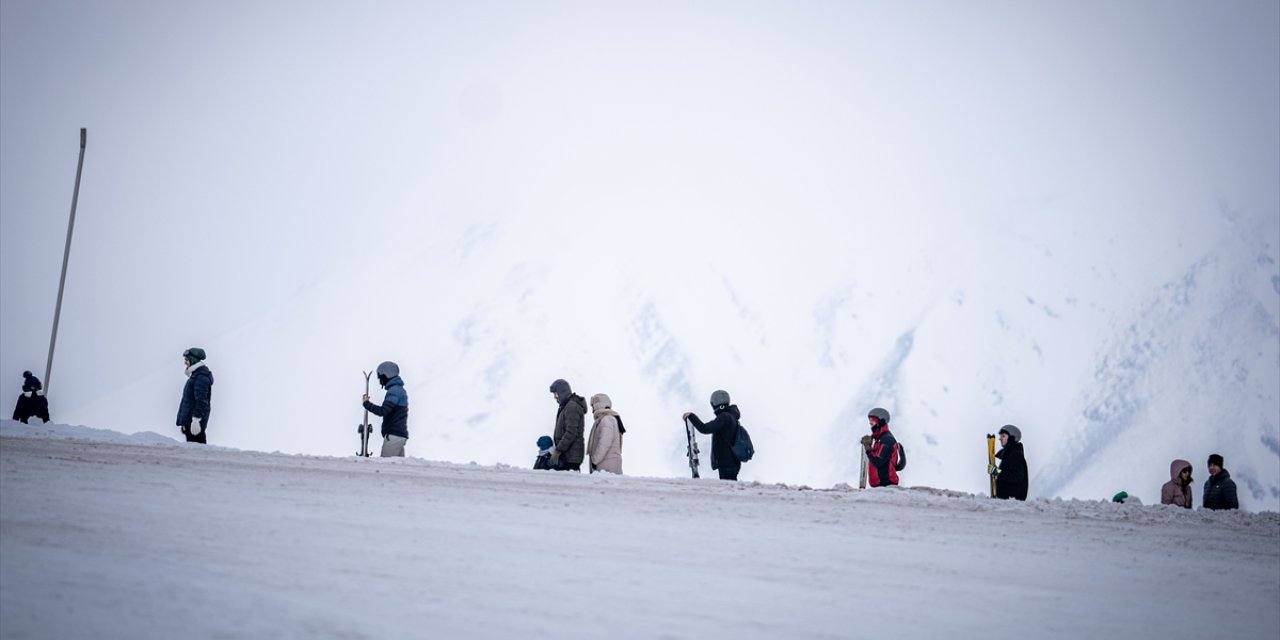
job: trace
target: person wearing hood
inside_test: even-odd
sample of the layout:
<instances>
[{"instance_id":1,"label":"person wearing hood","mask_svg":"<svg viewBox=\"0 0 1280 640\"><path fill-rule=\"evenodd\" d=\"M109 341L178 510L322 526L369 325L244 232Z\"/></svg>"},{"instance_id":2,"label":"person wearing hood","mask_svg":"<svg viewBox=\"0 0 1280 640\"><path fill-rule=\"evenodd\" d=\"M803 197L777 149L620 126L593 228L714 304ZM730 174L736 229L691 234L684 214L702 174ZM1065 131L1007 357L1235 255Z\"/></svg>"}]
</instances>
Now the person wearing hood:
<instances>
[{"instance_id":1,"label":"person wearing hood","mask_svg":"<svg viewBox=\"0 0 1280 640\"><path fill-rule=\"evenodd\" d=\"M206 437L211 409L211 389L214 382L213 374L204 361L206 357L205 350L194 346L182 352L187 381L184 387L176 422L188 442L207 444Z\"/></svg>"},{"instance_id":2,"label":"person wearing hood","mask_svg":"<svg viewBox=\"0 0 1280 640\"><path fill-rule=\"evenodd\" d=\"M988 471L996 480L996 498L1026 500L1029 488L1029 474L1024 452L1020 429L1013 425L1006 425L999 430L1001 449L995 456L1001 460L1000 466L989 465Z\"/></svg>"},{"instance_id":3,"label":"person wearing hood","mask_svg":"<svg viewBox=\"0 0 1280 640\"><path fill-rule=\"evenodd\" d=\"M1229 473L1224 467L1224 460L1222 456L1216 453L1210 455L1207 462L1209 477L1204 484L1202 508L1213 510L1228 510L1239 509L1239 505L1236 486Z\"/></svg>"},{"instance_id":4,"label":"person wearing hood","mask_svg":"<svg viewBox=\"0 0 1280 640\"><path fill-rule=\"evenodd\" d=\"M1163 485L1161 491L1161 504L1168 505L1174 505L1188 509L1192 509L1193 503L1192 486L1192 464L1185 460L1177 459L1171 463L1170 470L1171 480Z\"/></svg>"},{"instance_id":5,"label":"person wearing hood","mask_svg":"<svg viewBox=\"0 0 1280 640\"><path fill-rule=\"evenodd\" d=\"M868 461L868 483L871 487L894 486L900 484L897 472L899 450L896 439L889 429L891 417L888 411L877 406L868 412L868 419L872 434L863 436L861 443L866 452Z\"/></svg>"},{"instance_id":6,"label":"person wearing hood","mask_svg":"<svg viewBox=\"0 0 1280 640\"><path fill-rule=\"evenodd\" d=\"M557 379L550 385L550 391L559 406L556 416L553 434L554 447L551 460L553 469L580 471L584 456L584 435L586 402L580 395L573 393L569 383L562 379Z\"/></svg>"},{"instance_id":7,"label":"person wearing hood","mask_svg":"<svg viewBox=\"0 0 1280 640\"><path fill-rule=\"evenodd\" d=\"M737 435L741 414L737 406L732 404L728 392L723 390L718 390L712 393L710 401L715 417L712 421L705 423L697 416L691 412L684 413L682 417L690 421L698 432L712 435L711 468L718 471L720 479L736 481L742 464L732 450L733 443Z\"/></svg>"},{"instance_id":8,"label":"person wearing hood","mask_svg":"<svg viewBox=\"0 0 1280 640\"><path fill-rule=\"evenodd\" d=\"M362 394L362 406L370 412L382 418L381 433L383 440L380 457L404 457L406 444L409 437L407 425L408 409L408 399L397 363L386 361L377 366L376 373L379 383L385 390L384 398L381 405L376 405L371 402L368 394Z\"/></svg>"},{"instance_id":9,"label":"person wearing hood","mask_svg":"<svg viewBox=\"0 0 1280 640\"><path fill-rule=\"evenodd\" d=\"M590 400L594 421L587 444L591 472L604 471L622 475L622 460L621 455L623 435L625 430L619 414L613 410L611 400L608 395L601 393L592 396Z\"/></svg>"}]
</instances>

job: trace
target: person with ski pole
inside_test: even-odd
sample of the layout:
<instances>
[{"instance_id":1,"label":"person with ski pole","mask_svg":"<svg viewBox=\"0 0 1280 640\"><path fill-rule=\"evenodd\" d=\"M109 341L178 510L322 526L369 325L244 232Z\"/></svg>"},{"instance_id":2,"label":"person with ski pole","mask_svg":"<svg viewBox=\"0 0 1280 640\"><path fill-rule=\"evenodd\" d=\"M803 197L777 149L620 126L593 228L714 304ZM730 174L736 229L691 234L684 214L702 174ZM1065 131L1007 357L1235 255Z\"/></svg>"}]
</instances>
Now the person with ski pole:
<instances>
[{"instance_id":1,"label":"person with ski pole","mask_svg":"<svg viewBox=\"0 0 1280 640\"><path fill-rule=\"evenodd\" d=\"M585 452L584 433L585 426L586 402L580 395L573 393L570 384L562 379L557 379L549 386L552 397L558 404L553 433L554 450L552 450L551 469L564 470L580 471Z\"/></svg>"},{"instance_id":2,"label":"person with ski pole","mask_svg":"<svg viewBox=\"0 0 1280 640\"><path fill-rule=\"evenodd\" d=\"M732 450L741 416L739 408L731 403L729 392L722 390L716 390L711 394L710 403L716 418L705 424L698 416L691 412L684 412L682 419L689 421L697 431L712 436L711 468L718 471L720 480L737 481L742 464Z\"/></svg>"},{"instance_id":3,"label":"person with ski pole","mask_svg":"<svg viewBox=\"0 0 1280 640\"><path fill-rule=\"evenodd\" d=\"M207 432L211 410L211 390L214 383L213 374L205 362L206 354L202 348L192 347L182 353L187 379L184 387L176 422L188 442L207 444Z\"/></svg>"},{"instance_id":4,"label":"person with ski pole","mask_svg":"<svg viewBox=\"0 0 1280 640\"><path fill-rule=\"evenodd\" d=\"M888 411L877 406L868 412L868 421L871 428L871 434L862 437L861 443L868 457L868 483L870 487L895 486L900 482L897 473L899 451L896 439L889 429L890 415Z\"/></svg>"},{"instance_id":5,"label":"person with ski pole","mask_svg":"<svg viewBox=\"0 0 1280 640\"><path fill-rule=\"evenodd\" d=\"M367 393L362 395L362 403L365 409L382 418L381 433L383 440L380 457L405 457L405 444L409 436L407 424L408 412L408 397L396 362L384 361L377 367L376 372L379 383L385 390L383 402L380 406L372 403Z\"/></svg>"},{"instance_id":6,"label":"person with ski pole","mask_svg":"<svg viewBox=\"0 0 1280 640\"><path fill-rule=\"evenodd\" d=\"M1001 449L995 456L1001 460L999 467L989 464L988 471L996 480L996 497L1003 499L1014 499L1026 501L1029 487L1029 475L1024 453L1020 429L1013 425L1005 425L998 431Z\"/></svg>"}]
</instances>

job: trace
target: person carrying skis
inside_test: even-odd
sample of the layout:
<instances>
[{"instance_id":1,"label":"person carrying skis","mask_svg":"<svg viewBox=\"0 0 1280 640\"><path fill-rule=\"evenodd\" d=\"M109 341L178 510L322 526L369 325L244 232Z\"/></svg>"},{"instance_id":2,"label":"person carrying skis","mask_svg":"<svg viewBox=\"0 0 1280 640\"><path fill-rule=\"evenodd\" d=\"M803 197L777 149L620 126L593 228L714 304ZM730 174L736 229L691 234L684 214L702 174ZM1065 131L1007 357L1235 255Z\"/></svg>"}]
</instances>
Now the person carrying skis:
<instances>
[{"instance_id":1,"label":"person carrying skis","mask_svg":"<svg viewBox=\"0 0 1280 640\"><path fill-rule=\"evenodd\" d=\"M716 390L711 394L710 403L715 415L712 421L705 423L696 415L691 412L684 413L682 418L690 421L697 431L712 435L711 468L718 471L720 480L736 481L742 464L733 452L732 447L737 434L741 414L737 406L732 404L728 392L723 390Z\"/></svg>"},{"instance_id":2,"label":"person carrying skis","mask_svg":"<svg viewBox=\"0 0 1280 640\"><path fill-rule=\"evenodd\" d=\"M869 410L868 419L872 434L863 436L861 443L868 457L868 483L870 487L895 486L899 483L897 471L899 453L896 439L889 430L890 416L888 411L879 407Z\"/></svg>"},{"instance_id":3,"label":"person carrying skis","mask_svg":"<svg viewBox=\"0 0 1280 640\"><path fill-rule=\"evenodd\" d=\"M553 469L579 471L584 458L584 436L586 401L580 396L573 393L568 382L562 379L557 379L550 386L550 391L559 406L556 416L553 434L554 447L551 461Z\"/></svg>"},{"instance_id":4,"label":"person carrying skis","mask_svg":"<svg viewBox=\"0 0 1280 640\"><path fill-rule=\"evenodd\" d=\"M381 434L384 440L381 448L380 457L404 457L406 441L409 437L407 425L408 409L408 398L396 362L384 361L377 367L376 372L379 383L385 390L384 399L382 405L376 405L371 402L368 394L362 394L362 405L369 412L382 417Z\"/></svg>"},{"instance_id":5,"label":"person carrying skis","mask_svg":"<svg viewBox=\"0 0 1280 640\"><path fill-rule=\"evenodd\" d=\"M211 388L214 383L213 374L204 361L206 357L205 350L193 346L183 352L183 361L186 366L185 373L188 379L184 387L176 422L187 441L203 444L207 443L206 437L211 407Z\"/></svg>"},{"instance_id":6,"label":"person carrying skis","mask_svg":"<svg viewBox=\"0 0 1280 640\"><path fill-rule=\"evenodd\" d=\"M1177 459L1172 462L1170 469L1171 480L1163 485L1161 491L1161 504L1179 506L1190 510L1193 506L1192 483L1192 464L1185 460Z\"/></svg>"},{"instance_id":7,"label":"person carrying skis","mask_svg":"<svg viewBox=\"0 0 1280 640\"><path fill-rule=\"evenodd\" d=\"M600 393L592 396L590 401L593 412L594 422L589 436L587 449L590 463L590 472L605 471L621 475L622 471L621 449L625 429L618 413L612 409L611 400L608 395Z\"/></svg>"},{"instance_id":8,"label":"person carrying skis","mask_svg":"<svg viewBox=\"0 0 1280 640\"><path fill-rule=\"evenodd\" d=\"M1236 486L1229 473L1223 466L1224 460L1222 456L1216 453L1210 455L1208 459L1208 472L1210 476L1204 484L1202 508L1213 510L1228 510L1239 509L1239 505Z\"/></svg>"},{"instance_id":9,"label":"person carrying skis","mask_svg":"<svg viewBox=\"0 0 1280 640\"><path fill-rule=\"evenodd\" d=\"M1003 499L1015 499L1025 501L1029 490L1029 475L1019 428L1013 425L1004 425L999 432L1001 450L995 454L1001 461L1000 466L988 465L988 471L996 480L996 497Z\"/></svg>"}]
</instances>

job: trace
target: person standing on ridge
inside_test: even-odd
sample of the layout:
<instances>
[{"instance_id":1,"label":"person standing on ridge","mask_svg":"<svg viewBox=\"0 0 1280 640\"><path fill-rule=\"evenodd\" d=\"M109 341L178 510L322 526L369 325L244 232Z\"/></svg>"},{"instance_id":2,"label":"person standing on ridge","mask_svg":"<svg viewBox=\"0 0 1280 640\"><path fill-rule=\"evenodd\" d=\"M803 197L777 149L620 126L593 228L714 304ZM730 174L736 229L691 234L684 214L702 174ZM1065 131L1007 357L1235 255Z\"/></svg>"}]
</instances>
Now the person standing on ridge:
<instances>
[{"instance_id":1,"label":"person standing on ridge","mask_svg":"<svg viewBox=\"0 0 1280 640\"><path fill-rule=\"evenodd\" d=\"M862 437L861 443L868 457L868 483L870 487L895 486L900 482L897 473L899 451L896 439L889 429L890 415L888 411L877 406L868 412L868 421L871 428L871 434Z\"/></svg>"},{"instance_id":2,"label":"person standing on ridge","mask_svg":"<svg viewBox=\"0 0 1280 640\"><path fill-rule=\"evenodd\" d=\"M557 379L550 386L550 391L559 406L556 416L553 434L554 448L552 452L551 469L580 471L585 449L583 433L585 426L586 402L581 396L573 393L568 382L562 379Z\"/></svg>"},{"instance_id":3,"label":"person standing on ridge","mask_svg":"<svg viewBox=\"0 0 1280 640\"><path fill-rule=\"evenodd\" d=\"M183 361L186 366L185 373L188 379L184 387L176 422L188 442L205 444L211 409L211 389L214 382L213 374L204 361L206 357L205 351L197 346L183 351Z\"/></svg>"},{"instance_id":4,"label":"person standing on ridge","mask_svg":"<svg viewBox=\"0 0 1280 640\"><path fill-rule=\"evenodd\" d=\"M30 370L22 372L24 380L22 388L22 393L17 400L13 414L13 419L26 424L31 417L40 417L46 424L50 420L47 401L42 392L43 388L42 383Z\"/></svg>"},{"instance_id":5,"label":"person standing on ridge","mask_svg":"<svg viewBox=\"0 0 1280 640\"><path fill-rule=\"evenodd\" d=\"M1205 482L1202 500L1203 508L1213 510L1228 510L1239 509L1239 505L1236 486L1229 473L1224 467L1224 460L1222 456L1216 453L1210 455L1208 459L1208 471L1210 476Z\"/></svg>"},{"instance_id":6,"label":"person standing on ridge","mask_svg":"<svg viewBox=\"0 0 1280 640\"><path fill-rule=\"evenodd\" d=\"M999 430L1001 449L995 456L1001 460L1000 466L989 465L988 471L996 480L996 497L1003 499L1015 499L1025 501L1029 491L1029 475L1024 453L1020 429L1013 425L1006 425Z\"/></svg>"},{"instance_id":7,"label":"person standing on ridge","mask_svg":"<svg viewBox=\"0 0 1280 640\"><path fill-rule=\"evenodd\" d=\"M1192 482L1192 464L1185 460L1177 459L1171 463L1170 472L1171 480L1163 485L1161 491L1161 504L1170 504L1189 509L1193 507Z\"/></svg>"},{"instance_id":8,"label":"person standing on ridge","mask_svg":"<svg viewBox=\"0 0 1280 640\"><path fill-rule=\"evenodd\" d=\"M362 403L365 409L378 416L382 417L381 434L384 440L381 449L380 457L405 457L405 444L409 436L407 427L408 407L408 400L403 381L400 377L398 364L387 360L377 367L376 372L379 383L386 390L382 405L376 405L371 402L368 394L362 394Z\"/></svg>"},{"instance_id":9,"label":"person standing on ridge","mask_svg":"<svg viewBox=\"0 0 1280 640\"><path fill-rule=\"evenodd\" d=\"M613 410L611 400L608 395L600 393L592 396L590 400L594 421L588 440L588 453L591 472L604 471L622 475L622 461L621 454L623 438L625 430L619 414Z\"/></svg>"},{"instance_id":10,"label":"person standing on ridge","mask_svg":"<svg viewBox=\"0 0 1280 640\"><path fill-rule=\"evenodd\" d=\"M737 434L741 414L737 406L732 404L728 392L723 390L717 390L711 394L710 403L715 415L712 421L705 423L692 412L683 413L682 419L689 420L698 432L712 435L711 468L718 471L720 480L737 481L742 464L734 453L732 447Z\"/></svg>"}]
</instances>

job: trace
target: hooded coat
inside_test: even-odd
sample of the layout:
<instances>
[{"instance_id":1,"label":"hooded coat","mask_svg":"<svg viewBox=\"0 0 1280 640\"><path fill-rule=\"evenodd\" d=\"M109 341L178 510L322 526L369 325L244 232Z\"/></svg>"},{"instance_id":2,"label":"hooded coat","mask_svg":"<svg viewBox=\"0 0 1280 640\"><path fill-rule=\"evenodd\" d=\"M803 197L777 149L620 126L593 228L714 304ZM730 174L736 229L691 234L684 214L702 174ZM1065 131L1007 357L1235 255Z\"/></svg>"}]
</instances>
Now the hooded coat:
<instances>
[{"instance_id":1,"label":"hooded coat","mask_svg":"<svg viewBox=\"0 0 1280 640\"><path fill-rule=\"evenodd\" d=\"M561 401L557 412L553 434L555 449L559 452L560 462L571 465L580 465L584 459L584 432L586 408L586 400L579 395L572 393Z\"/></svg>"},{"instance_id":2,"label":"hooded coat","mask_svg":"<svg viewBox=\"0 0 1280 640\"><path fill-rule=\"evenodd\" d=\"M186 371L188 378L184 388L175 424L186 429L190 427L194 418L200 418L202 430L207 431L211 409L211 388L214 383L214 378L212 372L203 361L199 361L187 367Z\"/></svg>"},{"instance_id":3,"label":"hooded coat","mask_svg":"<svg viewBox=\"0 0 1280 640\"><path fill-rule=\"evenodd\" d=\"M995 455L1001 460L1000 472L996 477L996 497L1004 499L1012 498L1025 501L1029 490L1029 475L1022 442L1012 439L1011 435L1009 442Z\"/></svg>"},{"instance_id":4,"label":"hooded coat","mask_svg":"<svg viewBox=\"0 0 1280 640\"><path fill-rule=\"evenodd\" d=\"M722 478L728 475L735 478L742 464L733 453L732 446L737 434L741 414L736 405L730 405L716 412L715 417L712 421L704 423L694 414L689 414L689 420L698 432L712 435L711 466L713 470L723 469Z\"/></svg>"},{"instance_id":5,"label":"hooded coat","mask_svg":"<svg viewBox=\"0 0 1280 640\"><path fill-rule=\"evenodd\" d=\"M592 397L592 406L594 421L588 440L587 448L592 471L606 471L617 474L622 474L622 460L621 455L623 435L620 431L620 415L612 410L609 398L603 394L598 394Z\"/></svg>"},{"instance_id":6,"label":"hooded coat","mask_svg":"<svg viewBox=\"0 0 1280 640\"><path fill-rule=\"evenodd\" d=\"M1193 507L1193 499L1191 485L1192 480L1190 476L1184 484L1180 476L1183 470L1192 469L1192 464L1185 460L1177 459L1172 462L1170 468L1171 480L1162 486L1161 495L1161 504L1170 504L1189 509Z\"/></svg>"}]
</instances>

